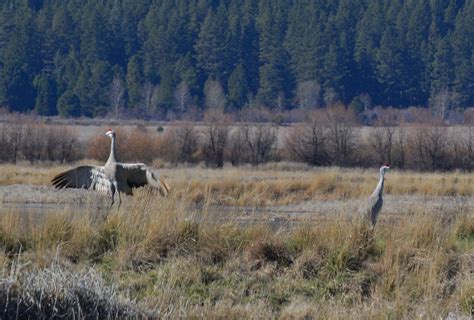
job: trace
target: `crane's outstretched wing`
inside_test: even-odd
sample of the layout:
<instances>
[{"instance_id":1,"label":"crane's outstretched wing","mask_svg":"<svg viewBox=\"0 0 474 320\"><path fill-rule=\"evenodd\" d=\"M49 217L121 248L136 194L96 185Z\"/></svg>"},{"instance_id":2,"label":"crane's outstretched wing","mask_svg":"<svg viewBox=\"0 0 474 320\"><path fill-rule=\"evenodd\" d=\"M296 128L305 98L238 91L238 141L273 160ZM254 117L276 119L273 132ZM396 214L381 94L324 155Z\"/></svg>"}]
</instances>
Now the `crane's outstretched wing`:
<instances>
[{"instance_id":1,"label":"crane's outstretched wing","mask_svg":"<svg viewBox=\"0 0 474 320\"><path fill-rule=\"evenodd\" d=\"M131 188L141 187L147 185L149 185L159 191L161 195L166 196L169 194L169 185L164 181L160 178L158 174L144 164L142 163L131 164L123 163L117 163L117 175L119 178L119 182L118 186L120 191L131 194Z\"/></svg>"},{"instance_id":2,"label":"crane's outstretched wing","mask_svg":"<svg viewBox=\"0 0 474 320\"><path fill-rule=\"evenodd\" d=\"M54 187L59 189L68 188L83 188L97 191L97 192L109 195L113 193L113 183L108 179L103 170L103 167L89 166L80 166L78 167L61 173L55 176L51 181Z\"/></svg>"}]
</instances>

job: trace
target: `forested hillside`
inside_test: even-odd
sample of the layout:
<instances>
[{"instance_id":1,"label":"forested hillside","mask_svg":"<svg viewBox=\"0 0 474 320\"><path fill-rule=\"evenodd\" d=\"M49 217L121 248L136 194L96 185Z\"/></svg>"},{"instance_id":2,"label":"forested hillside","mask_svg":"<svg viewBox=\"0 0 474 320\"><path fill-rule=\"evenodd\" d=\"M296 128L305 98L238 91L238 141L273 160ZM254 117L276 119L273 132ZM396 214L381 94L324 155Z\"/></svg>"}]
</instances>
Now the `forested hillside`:
<instances>
[{"instance_id":1,"label":"forested hillside","mask_svg":"<svg viewBox=\"0 0 474 320\"><path fill-rule=\"evenodd\" d=\"M439 106L443 108L464 108L474 105L474 53L474 1L451 0L147 0L2 0L0 17L0 105L14 111L26 112L32 110L41 115L85 116L130 115L141 117L164 118L170 114L178 115L192 108L224 108L228 110L259 106L280 109L323 107L336 101L354 105L358 110L376 105L401 107L416 106Z\"/></svg>"}]
</instances>

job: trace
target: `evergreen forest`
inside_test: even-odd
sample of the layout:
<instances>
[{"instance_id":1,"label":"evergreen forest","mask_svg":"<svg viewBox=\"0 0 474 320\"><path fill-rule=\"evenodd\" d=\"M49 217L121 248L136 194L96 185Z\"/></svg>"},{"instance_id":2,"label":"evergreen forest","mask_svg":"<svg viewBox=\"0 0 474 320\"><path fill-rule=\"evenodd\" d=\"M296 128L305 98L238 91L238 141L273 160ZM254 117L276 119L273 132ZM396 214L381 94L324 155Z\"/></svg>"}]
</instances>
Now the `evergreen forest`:
<instances>
[{"instance_id":1,"label":"evergreen forest","mask_svg":"<svg viewBox=\"0 0 474 320\"><path fill-rule=\"evenodd\" d=\"M0 0L0 106L16 112L33 112L39 115L49 115L97 117L110 115L165 119L171 115L179 115L194 109L219 108L229 112L262 106L278 110L319 108L338 102L354 106L359 110L373 106L404 108L411 106L429 107L438 104L449 105L460 110L474 105L474 1L453 0L84 0Z\"/></svg>"}]
</instances>

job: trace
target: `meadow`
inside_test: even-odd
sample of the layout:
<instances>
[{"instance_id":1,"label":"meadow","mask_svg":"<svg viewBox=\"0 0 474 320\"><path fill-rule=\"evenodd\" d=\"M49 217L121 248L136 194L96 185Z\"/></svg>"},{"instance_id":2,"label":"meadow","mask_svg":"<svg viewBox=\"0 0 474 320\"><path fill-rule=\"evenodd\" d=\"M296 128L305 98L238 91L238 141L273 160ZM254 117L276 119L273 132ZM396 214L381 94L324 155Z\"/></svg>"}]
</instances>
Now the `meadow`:
<instances>
[{"instance_id":1,"label":"meadow","mask_svg":"<svg viewBox=\"0 0 474 320\"><path fill-rule=\"evenodd\" d=\"M377 183L378 169L312 168L301 164L271 163L258 168L249 166L214 169L191 167L159 169L172 188L169 198L162 198L147 189L141 189L132 197L125 197L122 206L105 210L106 201L86 191L75 194L70 190L55 191L47 185L53 175L72 166L41 163L34 166L21 164L0 164L0 238L2 271L0 289L2 317L132 318L291 319L425 319L455 317L469 319L474 313L474 208L472 204L474 174L465 172L427 173L393 170L387 175L385 204L378 224L373 230L362 221L358 210ZM22 203L41 203L45 200L61 204L46 215L22 211ZM8 193L9 187L21 192ZM81 206L80 214L73 211Z\"/></svg>"}]
</instances>

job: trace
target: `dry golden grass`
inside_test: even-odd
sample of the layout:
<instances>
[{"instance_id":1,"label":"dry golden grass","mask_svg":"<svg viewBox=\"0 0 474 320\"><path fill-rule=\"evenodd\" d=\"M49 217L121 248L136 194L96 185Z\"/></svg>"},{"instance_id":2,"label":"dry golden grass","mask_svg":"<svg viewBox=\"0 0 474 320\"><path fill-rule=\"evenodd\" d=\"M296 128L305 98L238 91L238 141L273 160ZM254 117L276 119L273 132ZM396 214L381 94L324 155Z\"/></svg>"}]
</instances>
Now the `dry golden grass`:
<instances>
[{"instance_id":1,"label":"dry golden grass","mask_svg":"<svg viewBox=\"0 0 474 320\"><path fill-rule=\"evenodd\" d=\"M390 224L380 224L373 232L357 219L349 220L344 211L316 224L302 223L291 228L272 229L265 223L242 226L234 221L216 221L205 207L201 210L190 210L178 192L167 198L150 197L147 192L139 192L119 209L115 208L106 216L91 209L85 215L72 215L68 211L42 216L20 214L12 208L0 214L0 245L4 251L3 264L30 263L23 272L52 265L71 265L79 271L92 265L102 275L108 285L114 285L121 296L137 301L141 307L154 312L157 317L226 318L338 319L353 318L443 318L450 313L469 318L473 313L474 218L472 210L434 214L422 207ZM208 191L203 193L203 203L211 203L214 194ZM336 170L328 170L328 176L341 174ZM275 180L291 178L282 173Z\"/></svg>"},{"instance_id":2,"label":"dry golden grass","mask_svg":"<svg viewBox=\"0 0 474 320\"><path fill-rule=\"evenodd\" d=\"M170 185L175 194L190 203L203 204L206 198L206 204L239 205L244 206L254 205L291 204L307 200L325 200L363 198L369 195L377 183L378 179L378 170L329 168L305 169L304 167L291 170L291 166L285 170L270 165L258 168L252 167L233 167L220 170L197 168L184 168L160 169L161 174ZM425 173L393 170L386 175L385 194L400 195L453 196L474 196L474 173L460 172L438 173ZM0 185L21 184L49 185L52 177L56 174L74 166L55 166L49 165L35 166L21 165L0 165ZM91 161L83 161L79 164L91 163Z\"/></svg>"},{"instance_id":3,"label":"dry golden grass","mask_svg":"<svg viewBox=\"0 0 474 320\"><path fill-rule=\"evenodd\" d=\"M452 315L469 318L474 314L474 210L463 206L434 211L420 204L399 215L399 219L380 224L373 230L356 218L356 214L340 210L316 223L303 220L293 225L272 226L264 221L246 224L229 216L224 221L216 209L216 204L237 205L292 204L311 199L354 199L367 196L377 182L378 170L355 170L332 168L309 170L267 166L262 168L226 168L222 170L195 168L161 169L162 175L173 188L168 198L154 197L146 190L141 190L108 213L86 204L82 214L74 214L72 208L65 207L63 211L45 215L21 213L18 209L0 209L0 262L7 269L16 265L23 266L21 274L49 269L52 265L75 270L80 274L92 266L108 285L115 287L120 298L138 302L139 307L156 317L215 318L348 319L416 318L429 319ZM473 196L472 173L434 173L398 172L394 170L387 175L386 192L394 195ZM0 184L19 183L48 184L50 178L67 166L38 167L1 165ZM21 280L15 287L23 288Z\"/></svg>"},{"instance_id":4,"label":"dry golden grass","mask_svg":"<svg viewBox=\"0 0 474 320\"><path fill-rule=\"evenodd\" d=\"M0 185L24 184L37 185L48 185L53 177L58 173L69 169L74 166L85 165L98 165L98 162L89 160L85 161L76 162L73 166L64 164L60 165L53 163L48 163L44 162L39 165L31 164L26 162L15 164L0 164Z\"/></svg>"}]
</instances>

